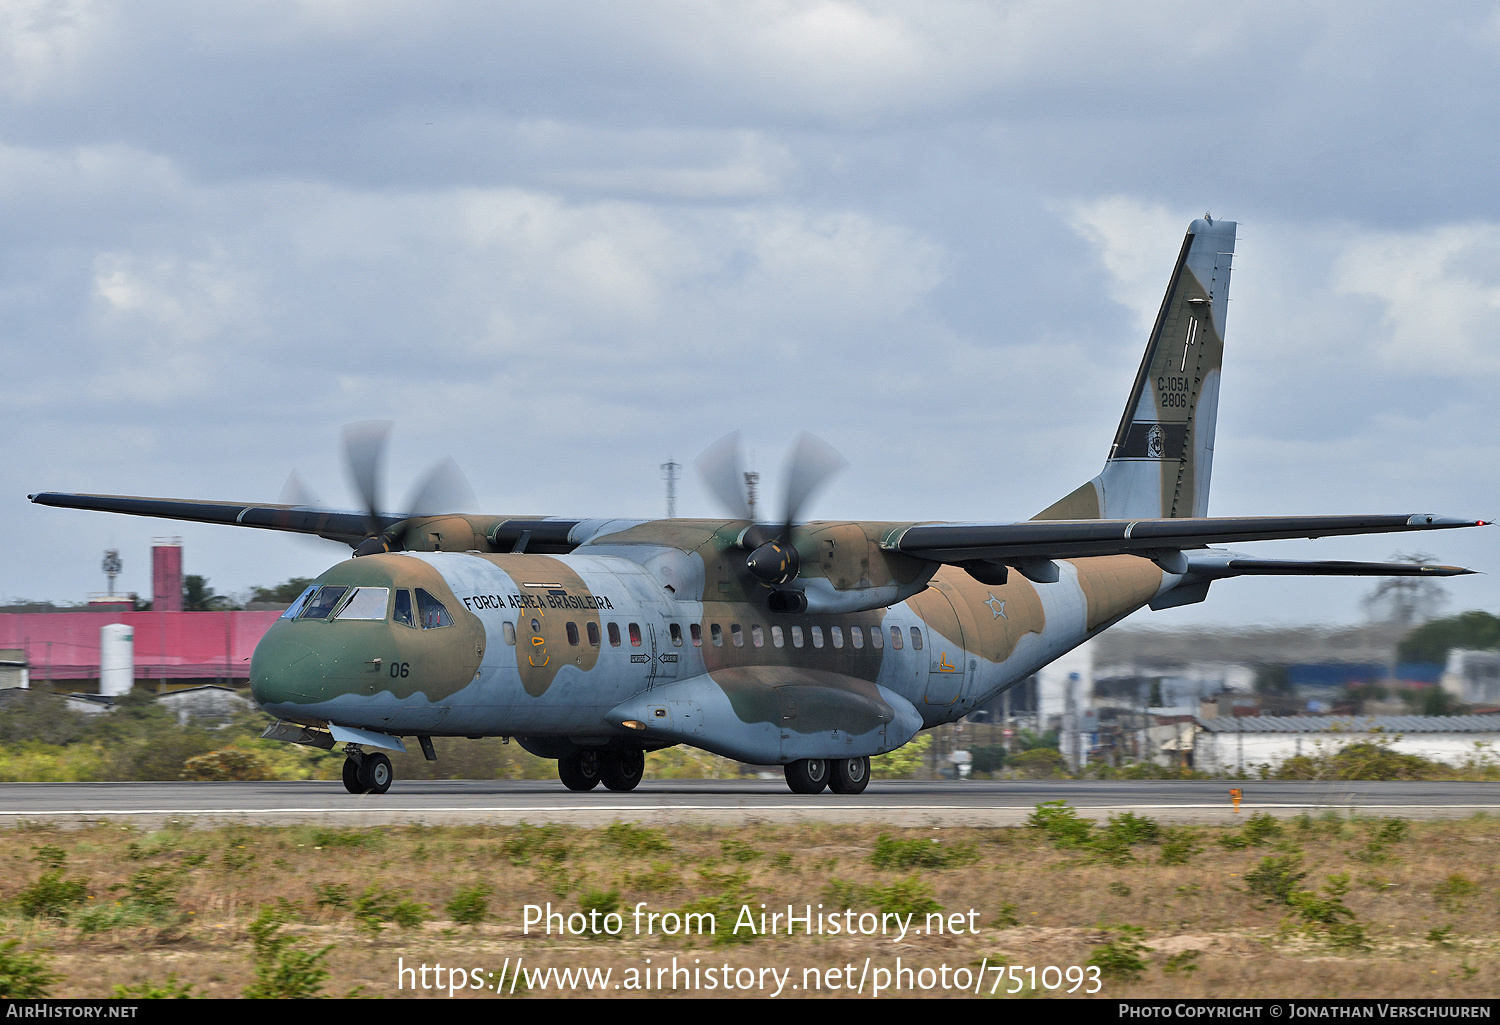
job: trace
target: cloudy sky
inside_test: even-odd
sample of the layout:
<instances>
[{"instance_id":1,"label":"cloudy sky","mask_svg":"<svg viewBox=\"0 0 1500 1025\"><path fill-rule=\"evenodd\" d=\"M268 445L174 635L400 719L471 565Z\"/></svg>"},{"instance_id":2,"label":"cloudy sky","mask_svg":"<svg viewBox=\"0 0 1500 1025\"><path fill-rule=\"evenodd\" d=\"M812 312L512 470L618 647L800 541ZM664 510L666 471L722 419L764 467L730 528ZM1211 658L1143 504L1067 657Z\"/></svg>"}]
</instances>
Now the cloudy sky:
<instances>
[{"instance_id":1,"label":"cloudy sky","mask_svg":"<svg viewBox=\"0 0 1500 1025\"><path fill-rule=\"evenodd\" d=\"M102 549L121 548L124 588L149 592L149 539L180 532L187 566L223 593L321 571L348 549L282 535L32 507L23 496L42 489L274 502L294 469L328 505L351 506L338 451L342 423L394 419L389 506L440 456L456 456L488 512L660 516L664 460L684 462L735 428L774 495L783 452L801 429L827 438L851 463L810 512L818 518L1022 520L1098 471L1186 225L1206 210L1241 224L1230 308L1211 513L1432 512L1486 518L1500 515L1494 470L1500 449L1500 14L1493 5L908 2L345 2L139 3L0 0L0 328L6 400L0 596L74 600L103 589ZM1359 619L1360 581L1220 582L1204 605L1137 617L1145 625ZM1451 607L1500 609L1500 529L1259 546L1260 555L1380 559L1414 549L1491 573L1450 583ZM682 484L681 515L716 511L692 476Z\"/></svg>"}]
</instances>

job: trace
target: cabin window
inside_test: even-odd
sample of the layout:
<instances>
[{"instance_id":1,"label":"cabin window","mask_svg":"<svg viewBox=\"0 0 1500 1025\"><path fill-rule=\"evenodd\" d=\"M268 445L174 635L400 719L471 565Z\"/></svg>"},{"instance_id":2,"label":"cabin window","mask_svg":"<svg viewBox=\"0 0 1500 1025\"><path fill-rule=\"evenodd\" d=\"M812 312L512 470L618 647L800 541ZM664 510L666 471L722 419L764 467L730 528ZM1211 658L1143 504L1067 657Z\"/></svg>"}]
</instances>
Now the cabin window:
<instances>
[{"instance_id":1,"label":"cabin window","mask_svg":"<svg viewBox=\"0 0 1500 1025\"><path fill-rule=\"evenodd\" d=\"M783 627L774 624L771 628L771 633L773 645L778 648L784 647L784 638Z\"/></svg>"},{"instance_id":2,"label":"cabin window","mask_svg":"<svg viewBox=\"0 0 1500 1025\"><path fill-rule=\"evenodd\" d=\"M531 629L533 634L539 634L541 630L540 624L538 619L534 618L531 621Z\"/></svg>"},{"instance_id":3,"label":"cabin window","mask_svg":"<svg viewBox=\"0 0 1500 1025\"><path fill-rule=\"evenodd\" d=\"M893 625L890 629L892 647L897 650L902 649L903 645L902 635L899 627Z\"/></svg>"},{"instance_id":4,"label":"cabin window","mask_svg":"<svg viewBox=\"0 0 1500 1025\"><path fill-rule=\"evenodd\" d=\"M593 647L600 647L600 632L598 623L594 622L590 622L586 625L586 629L589 645Z\"/></svg>"},{"instance_id":5,"label":"cabin window","mask_svg":"<svg viewBox=\"0 0 1500 1025\"><path fill-rule=\"evenodd\" d=\"M852 626L849 632L852 645L855 649L862 649L864 646L864 637L863 628L859 626Z\"/></svg>"},{"instance_id":6,"label":"cabin window","mask_svg":"<svg viewBox=\"0 0 1500 1025\"><path fill-rule=\"evenodd\" d=\"M429 629L453 626L453 621L447 609L436 599L423 589L417 588L415 593L420 621L423 629Z\"/></svg>"},{"instance_id":7,"label":"cabin window","mask_svg":"<svg viewBox=\"0 0 1500 1025\"><path fill-rule=\"evenodd\" d=\"M610 645L617 647L621 645L621 636L618 624L613 622L607 623L607 632Z\"/></svg>"},{"instance_id":8,"label":"cabin window","mask_svg":"<svg viewBox=\"0 0 1500 1025\"><path fill-rule=\"evenodd\" d=\"M683 638L680 625L674 622L669 625L669 633L673 645L680 648L683 644Z\"/></svg>"},{"instance_id":9,"label":"cabin window","mask_svg":"<svg viewBox=\"0 0 1500 1025\"><path fill-rule=\"evenodd\" d=\"M919 628L912 626L910 630L911 641L913 649L918 650L922 650L923 646L923 638L922 633Z\"/></svg>"},{"instance_id":10,"label":"cabin window","mask_svg":"<svg viewBox=\"0 0 1500 1025\"><path fill-rule=\"evenodd\" d=\"M381 587L358 587L334 618L340 620L386 620L390 588Z\"/></svg>"},{"instance_id":11,"label":"cabin window","mask_svg":"<svg viewBox=\"0 0 1500 1025\"><path fill-rule=\"evenodd\" d=\"M736 623L731 625L731 634L733 643L735 647L743 647L744 643L743 633L741 625Z\"/></svg>"},{"instance_id":12,"label":"cabin window","mask_svg":"<svg viewBox=\"0 0 1500 1025\"><path fill-rule=\"evenodd\" d=\"M871 645L874 649L879 650L883 648L884 640L884 635L880 627L872 627L870 630L870 639Z\"/></svg>"},{"instance_id":13,"label":"cabin window","mask_svg":"<svg viewBox=\"0 0 1500 1025\"><path fill-rule=\"evenodd\" d=\"M308 597L316 591L316 587L307 587L298 598L281 614L280 619L293 619L297 617Z\"/></svg>"},{"instance_id":14,"label":"cabin window","mask_svg":"<svg viewBox=\"0 0 1500 1025\"><path fill-rule=\"evenodd\" d=\"M408 589L401 589L396 592L394 607L394 621L405 626L415 628L416 624L414 614L411 593Z\"/></svg>"},{"instance_id":15,"label":"cabin window","mask_svg":"<svg viewBox=\"0 0 1500 1025\"><path fill-rule=\"evenodd\" d=\"M698 647L702 647L702 632L701 625L697 623L690 624L690 633L693 646Z\"/></svg>"},{"instance_id":16,"label":"cabin window","mask_svg":"<svg viewBox=\"0 0 1500 1025\"><path fill-rule=\"evenodd\" d=\"M710 627L712 644L717 647L723 646L723 638L722 629L719 624L715 623Z\"/></svg>"},{"instance_id":17,"label":"cabin window","mask_svg":"<svg viewBox=\"0 0 1500 1025\"><path fill-rule=\"evenodd\" d=\"M514 624L511 621L507 620L502 622L502 631L505 643L510 646L515 646L517 642L517 636Z\"/></svg>"},{"instance_id":18,"label":"cabin window","mask_svg":"<svg viewBox=\"0 0 1500 1025\"><path fill-rule=\"evenodd\" d=\"M316 593L307 603L300 618L307 619L326 619L338 603L348 591L349 587L332 585L325 585L317 589Z\"/></svg>"},{"instance_id":19,"label":"cabin window","mask_svg":"<svg viewBox=\"0 0 1500 1025\"><path fill-rule=\"evenodd\" d=\"M639 625L633 622L628 625L628 630L631 646L638 647L642 645L642 637Z\"/></svg>"},{"instance_id":20,"label":"cabin window","mask_svg":"<svg viewBox=\"0 0 1500 1025\"><path fill-rule=\"evenodd\" d=\"M751 626L751 636L753 647L760 648L764 646L764 631L761 625L756 624Z\"/></svg>"},{"instance_id":21,"label":"cabin window","mask_svg":"<svg viewBox=\"0 0 1500 1025\"><path fill-rule=\"evenodd\" d=\"M794 648L802 648L804 645L804 634L802 626L793 626L791 629L792 640Z\"/></svg>"},{"instance_id":22,"label":"cabin window","mask_svg":"<svg viewBox=\"0 0 1500 1025\"><path fill-rule=\"evenodd\" d=\"M835 625L830 627L830 636L834 648L842 648L844 645L843 629L839 626Z\"/></svg>"},{"instance_id":23,"label":"cabin window","mask_svg":"<svg viewBox=\"0 0 1500 1025\"><path fill-rule=\"evenodd\" d=\"M581 644L579 631L575 622L570 621L566 623L566 634L568 642L570 646L578 646Z\"/></svg>"},{"instance_id":24,"label":"cabin window","mask_svg":"<svg viewBox=\"0 0 1500 1025\"><path fill-rule=\"evenodd\" d=\"M824 638L821 626L817 625L810 626L810 631L813 647L821 649L824 645Z\"/></svg>"}]
</instances>

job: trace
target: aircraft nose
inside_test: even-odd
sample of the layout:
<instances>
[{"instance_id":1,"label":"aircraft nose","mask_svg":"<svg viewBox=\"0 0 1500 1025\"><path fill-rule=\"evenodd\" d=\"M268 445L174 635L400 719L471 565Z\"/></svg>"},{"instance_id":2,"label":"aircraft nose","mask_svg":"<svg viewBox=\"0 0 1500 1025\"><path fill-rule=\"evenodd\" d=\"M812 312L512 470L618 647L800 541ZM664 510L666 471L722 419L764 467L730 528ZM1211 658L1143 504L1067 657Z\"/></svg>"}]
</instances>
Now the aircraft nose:
<instances>
[{"instance_id":1,"label":"aircraft nose","mask_svg":"<svg viewBox=\"0 0 1500 1025\"><path fill-rule=\"evenodd\" d=\"M288 706L316 703L323 698L324 667L321 659L311 647L292 641L266 638L256 647L251 664L251 692L254 700L268 712L274 714Z\"/></svg>"}]
</instances>

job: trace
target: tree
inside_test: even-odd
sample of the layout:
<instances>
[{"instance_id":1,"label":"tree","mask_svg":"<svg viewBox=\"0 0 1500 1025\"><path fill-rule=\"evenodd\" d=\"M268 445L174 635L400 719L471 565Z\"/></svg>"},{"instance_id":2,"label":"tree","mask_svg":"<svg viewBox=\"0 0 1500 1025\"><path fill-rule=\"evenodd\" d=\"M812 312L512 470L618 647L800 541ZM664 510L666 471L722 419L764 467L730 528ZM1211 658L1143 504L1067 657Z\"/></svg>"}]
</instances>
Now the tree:
<instances>
[{"instance_id":1,"label":"tree","mask_svg":"<svg viewBox=\"0 0 1500 1025\"><path fill-rule=\"evenodd\" d=\"M1402 641L1398 650L1401 661L1442 663L1446 661L1449 650L1454 648L1473 649L1487 649L1500 648L1500 617L1480 610L1471 610L1455 616L1432 620L1415 628Z\"/></svg>"},{"instance_id":2,"label":"tree","mask_svg":"<svg viewBox=\"0 0 1500 1025\"><path fill-rule=\"evenodd\" d=\"M257 587L251 587L251 601L256 602L288 604L292 602L312 583L312 579L299 577L290 579L271 588Z\"/></svg>"},{"instance_id":3,"label":"tree","mask_svg":"<svg viewBox=\"0 0 1500 1025\"><path fill-rule=\"evenodd\" d=\"M230 597L218 595L208 584L208 579L200 575L186 575L183 579L183 610L188 611L214 611L231 610L236 607Z\"/></svg>"}]
</instances>

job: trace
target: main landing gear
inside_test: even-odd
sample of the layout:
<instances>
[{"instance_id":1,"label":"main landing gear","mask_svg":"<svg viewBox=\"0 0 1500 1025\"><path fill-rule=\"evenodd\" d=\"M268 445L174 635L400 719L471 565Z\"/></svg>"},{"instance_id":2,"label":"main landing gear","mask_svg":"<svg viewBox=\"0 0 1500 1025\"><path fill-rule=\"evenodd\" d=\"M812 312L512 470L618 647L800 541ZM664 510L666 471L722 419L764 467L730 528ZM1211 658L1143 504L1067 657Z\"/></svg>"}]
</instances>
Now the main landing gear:
<instances>
[{"instance_id":1,"label":"main landing gear","mask_svg":"<svg viewBox=\"0 0 1500 1025\"><path fill-rule=\"evenodd\" d=\"M633 790L641 781L644 770L644 751L639 749L586 749L577 753L557 759L560 779L568 789L576 791L589 791L601 782L610 790L620 792Z\"/></svg>"},{"instance_id":2,"label":"main landing gear","mask_svg":"<svg viewBox=\"0 0 1500 1025\"><path fill-rule=\"evenodd\" d=\"M393 769L389 758L381 753L366 753L351 745L346 750L347 757L343 767L342 776L346 790L354 794L383 794L388 791L393 780Z\"/></svg>"},{"instance_id":3,"label":"main landing gear","mask_svg":"<svg viewBox=\"0 0 1500 1025\"><path fill-rule=\"evenodd\" d=\"M784 771L787 785L794 793L811 795L819 793L826 787L836 794L853 795L863 792L869 782L870 762L868 757L833 759L803 759L786 764Z\"/></svg>"}]
</instances>

